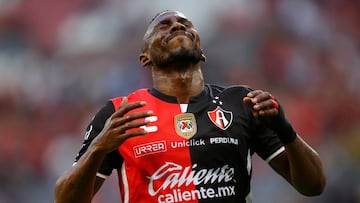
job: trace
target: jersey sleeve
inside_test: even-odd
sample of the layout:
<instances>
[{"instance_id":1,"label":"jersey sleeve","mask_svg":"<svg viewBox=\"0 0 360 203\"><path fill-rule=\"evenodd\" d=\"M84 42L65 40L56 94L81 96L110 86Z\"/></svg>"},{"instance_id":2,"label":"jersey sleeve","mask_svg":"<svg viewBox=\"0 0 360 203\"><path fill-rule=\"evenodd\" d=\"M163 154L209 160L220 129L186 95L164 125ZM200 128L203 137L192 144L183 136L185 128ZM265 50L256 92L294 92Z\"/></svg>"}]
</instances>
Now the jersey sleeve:
<instances>
[{"instance_id":1,"label":"jersey sleeve","mask_svg":"<svg viewBox=\"0 0 360 203\"><path fill-rule=\"evenodd\" d=\"M96 114L91 121L87 127L82 146L80 150L75 159L74 166L81 157L87 150L89 146L96 136L98 136L101 131L103 128L107 119L115 112L115 109L112 101L108 101ZM114 168L120 168L120 166L122 162L122 160L118 151L119 150L115 150L107 155L104 160L98 172L99 176L101 177L105 176L109 176Z\"/></svg>"},{"instance_id":2,"label":"jersey sleeve","mask_svg":"<svg viewBox=\"0 0 360 203\"><path fill-rule=\"evenodd\" d=\"M275 157L281 153L285 149L282 143L276 133L272 130L266 127L259 119L252 116L251 110L247 108L246 109L247 113L250 120L249 122L252 128L250 143L251 151L257 153L262 159L267 161L268 162L269 162ZM247 86L242 86L242 92L243 96L244 96L249 92L253 90L253 89Z\"/></svg>"},{"instance_id":3,"label":"jersey sleeve","mask_svg":"<svg viewBox=\"0 0 360 203\"><path fill-rule=\"evenodd\" d=\"M276 133L262 124L260 120L256 118L254 118L254 126L255 124L253 135L251 138L251 146L252 150L258 154L262 159L267 161L268 162L269 162L275 157L279 154L285 149L282 143Z\"/></svg>"}]
</instances>

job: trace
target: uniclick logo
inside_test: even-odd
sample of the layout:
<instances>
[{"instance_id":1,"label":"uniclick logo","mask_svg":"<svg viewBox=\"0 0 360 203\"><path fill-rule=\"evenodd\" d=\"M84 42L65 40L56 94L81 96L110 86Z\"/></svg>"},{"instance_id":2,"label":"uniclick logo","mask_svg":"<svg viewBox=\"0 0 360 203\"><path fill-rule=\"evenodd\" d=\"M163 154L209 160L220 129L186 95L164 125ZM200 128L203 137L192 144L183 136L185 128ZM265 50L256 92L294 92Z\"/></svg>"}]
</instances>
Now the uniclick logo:
<instances>
[{"instance_id":1,"label":"uniclick logo","mask_svg":"<svg viewBox=\"0 0 360 203\"><path fill-rule=\"evenodd\" d=\"M185 167L181 165L171 162L166 162L151 175L147 178L149 179L148 191L151 196L155 196L158 195L158 202L179 202L200 199L215 198L235 195L235 186L228 186L211 188L213 183L226 183L232 181L234 176L234 168L232 168L227 165L217 168L205 169L197 169L197 164ZM208 188L201 187L197 189L190 189L194 187L186 187L192 184L196 186L201 184L211 186ZM166 189L166 194L163 193Z\"/></svg>"}]
</instances>

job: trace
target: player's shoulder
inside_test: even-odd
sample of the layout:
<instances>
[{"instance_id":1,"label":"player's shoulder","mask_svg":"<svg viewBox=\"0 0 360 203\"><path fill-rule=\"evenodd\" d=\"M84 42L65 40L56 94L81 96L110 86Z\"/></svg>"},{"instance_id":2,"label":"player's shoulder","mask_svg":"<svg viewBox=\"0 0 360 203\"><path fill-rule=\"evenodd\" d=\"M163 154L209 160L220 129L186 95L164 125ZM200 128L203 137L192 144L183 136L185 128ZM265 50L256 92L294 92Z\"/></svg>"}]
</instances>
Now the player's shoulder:
<instances>
[{"instance_id":1,"label":"player's shoulder","mask_svg":"<svg viewBox=\"0 0 360 203\"><path fill-rule=\"evenodd\" d=\"M213 84L207 84L207 87L211 90L212 94L216 96L223 95L241 95L245 96L248 92L253 91L251 90L253 89L246 85L238 85L224 86Z\"/></svg>"},{"instance_id":2,"label":"player's shoulder","mask_svg":"<svg viewBox=\"0 0 360 203\"><path fill-rule=\"evenodd\" d=\"M130 93L126 96L129 102L138 101L143 98L145 98L148 94L149 96L148 90L150 89L146 88L141 88L143 89L138 89ZM113 105L116 110L121 104L125 96L117 96L119 97L115 97L111 99L110 100L110 101Z\"/></svg>"}]
</instances>

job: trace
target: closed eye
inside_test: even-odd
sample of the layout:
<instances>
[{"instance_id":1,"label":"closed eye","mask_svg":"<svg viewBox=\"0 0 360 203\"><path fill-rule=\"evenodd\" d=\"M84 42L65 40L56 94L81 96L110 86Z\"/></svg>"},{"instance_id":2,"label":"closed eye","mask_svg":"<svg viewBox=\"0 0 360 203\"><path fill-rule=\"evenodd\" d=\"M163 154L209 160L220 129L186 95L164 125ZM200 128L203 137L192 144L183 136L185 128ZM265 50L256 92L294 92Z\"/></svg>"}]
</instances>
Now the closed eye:
<instances>
[{"instance_id":1,"label":"closed eye","mask_svg":"<svg viewBox=\"0 0 360 203\"><path fill-rule=\"evenodd\" d=\"M171 20L166 19L161 21L160 21L156 27L157 28L161 30L163 30L169 28L171 22L169 21Z\"/></svg>"},{"instance_id":2,"label":"closed eye","mask_svg":"<svg viewBox=\"0 0 360 203\"><path fill-rule=\"evenodd\" d=\"M169 25L167 24L161 24L156 27L160 30L165 30L169 28Z\"/></svg>"},{"instance_id":3,"label":"closed eye","mask_svg":"<svg viewBox=\"0 0 360 203\"><path fill-rule=\"evenodd\" d=\"M193 27L193 26L192 22L185 18L179 18L178 21L180 23L187 27Z\"/></svg>"}]
</instances>

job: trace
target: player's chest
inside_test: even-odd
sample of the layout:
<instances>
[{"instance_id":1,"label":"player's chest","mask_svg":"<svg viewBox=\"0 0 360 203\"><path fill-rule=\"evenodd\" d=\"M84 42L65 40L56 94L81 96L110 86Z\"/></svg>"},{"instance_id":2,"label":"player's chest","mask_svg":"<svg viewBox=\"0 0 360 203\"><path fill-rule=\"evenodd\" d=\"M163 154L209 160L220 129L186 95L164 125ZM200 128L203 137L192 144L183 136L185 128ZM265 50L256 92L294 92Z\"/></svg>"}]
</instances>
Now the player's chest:
<instances>
[{"instance_id":1,"label":"player's chest","mask_svg":"<svg viewBox=\"0 0 360 203\"><path fill-rule=\"evenodd\" d=\"M196 112L183 112L182 107L178 104L165 103L155 104L149 103L146 108L154 112L153 116L150 117L151 123L142 127L150 132L146 135L130 139L125 142L120 149L121 154L125 159L140 160L149 158L164 159L168 160L177 159L191 159L192 152L198 152L197 156L208 156L213 152L237 154L237 157L247 152L248 147L247 138L246 121L242 119L241 112L237 111L232 108L209 104L202 109Z\"/></svg>"}]
</instances>

